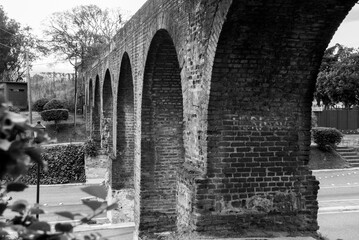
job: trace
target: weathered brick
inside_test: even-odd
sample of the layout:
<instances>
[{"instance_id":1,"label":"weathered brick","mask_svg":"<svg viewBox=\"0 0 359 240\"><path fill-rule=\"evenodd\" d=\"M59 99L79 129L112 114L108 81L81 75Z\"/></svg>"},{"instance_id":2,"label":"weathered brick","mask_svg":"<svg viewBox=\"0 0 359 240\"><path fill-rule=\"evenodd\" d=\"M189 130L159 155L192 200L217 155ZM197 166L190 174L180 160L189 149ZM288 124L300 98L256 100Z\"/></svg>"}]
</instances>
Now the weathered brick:
<instances>
[{"instance_id":1,"label":"weathered brick","mask_svg":"<svg viewBox=\"0 0 359 240\"><path fill-rule=\"evenodd\" d=\"M262 194L274 194L278 191L301 191L302 215L290 214L264 215L272 230L283 230L276 222L290 223L292 228L315 232L318 227L316 220L318 182L314 178L308 168L310 136L310 106L314 84L323 52L339 24L356 1L328 1L322 0L290 1L217 1L178 1L149 1L121 29L103 54L94 62L84 66L81 72L85 79L88 97L87 115L92 137L99 142L105 131L101 123L111 118L111 103L114 129L108 137L103 139L102 146L111 141L116 158L112 164L113 185L118 185L122 174L131 177L134 172L134 186L136 191L135 234L177 230L206 231L208 236L218 229L236 233L240 224L242 228L264 225L263 220L255 215L223 214L217 206L231 206L245 207L248 198ZM209 179L209 182L195 182L196 177Z\"/></svg>"}]
</instances>

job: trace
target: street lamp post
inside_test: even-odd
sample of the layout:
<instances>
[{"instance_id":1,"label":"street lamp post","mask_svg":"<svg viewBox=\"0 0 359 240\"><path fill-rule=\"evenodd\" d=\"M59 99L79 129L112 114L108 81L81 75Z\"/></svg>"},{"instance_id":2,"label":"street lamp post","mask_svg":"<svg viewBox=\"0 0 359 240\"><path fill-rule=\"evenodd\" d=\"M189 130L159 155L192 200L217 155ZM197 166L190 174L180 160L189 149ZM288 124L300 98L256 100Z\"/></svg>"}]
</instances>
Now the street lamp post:
<instances>
[{"instance_id":1,"label":"street lamp post","mask_svg":"<svg viewBox=\"0 0 359 240\"><path fill-rule=\"evenodd\" d=\"M41 168L40 164L37 164L37 187L36 198L36 202L37 206L39 206L40 198L40 172ZM44 133L46 128L44 125L43 126L39 120L35 126L36 130L37 128L38 130L39 131L34 133L35 135L34 141L35 143L39 143L40 142L37 138L38 136L38 132L41 132ZM37 214L36 213L36 218L39 219L39 215Z\"/></svg>"}]
</instances>

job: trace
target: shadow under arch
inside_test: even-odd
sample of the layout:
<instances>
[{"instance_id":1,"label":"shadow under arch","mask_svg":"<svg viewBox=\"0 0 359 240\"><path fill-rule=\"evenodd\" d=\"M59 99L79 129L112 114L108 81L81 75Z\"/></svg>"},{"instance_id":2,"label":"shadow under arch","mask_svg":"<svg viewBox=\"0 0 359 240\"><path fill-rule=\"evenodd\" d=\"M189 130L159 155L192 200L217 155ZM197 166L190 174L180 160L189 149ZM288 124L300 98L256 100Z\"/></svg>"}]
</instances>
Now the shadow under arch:
<instances>
[{"instance_id":1,"label":"shadow under arch","mask_svg":"<svg viewBox=\"0 0 359 240\"><path fill-rule=\"evenodd\" d=\"M97 74L95 82L94 97L93 107L92 116L92 137L98 146L100 146L101 142L101 132L100 128L101 112L101 103L100 84L100 80L98 75Z\"/></svg>"},{"instance_id":2,"label":"shadow under arch","mask_svg":"<svg viewBox=\"0 0 359 240\"><path fill-rule=\"evenodd\" d=\"M176 226L176 175L178 167L184 162L183 129L183 103L180 70L177 55L173 41L166 30L159 30L152 39L147 57L144 74L141 116L141 152L140 215L139 234L170 231L174 230Z\"/></svg>"},{"instance_id":3,"label":"shadow under arch","mask_svg":"<svg viewBox=\"0 0 359 240\"><path fill-rule=\"evenodd\" d=\"M94 100L93 91L93 82L92 84L93 80L91 79L89 80L88 95L87 112L88 115L87 116L89 117L89 121L92 125L92 119L93 103L93 98ZM91 127L88 131L90 133L90 137L92 134L92 129Z\"/></svg>"},{"instance_id":4,"label":"shadow under arch","mask_svg":"<svg viewBox=\"0 0 359 240\"><path fill-rule=\"evenodd\" d=\"M116 159L113 163L113 172L112 176L113 188L117 189L126 188L134 188L134 120L135 122L134 113L134 102L133 79L130 59L126 51L122 58L118 85L117 98L117 130L116 153Z\"/></svg>"},{"instance_id":5,"label":"shadow under arch","mask_svg":"<svg viewBox=\"0 0 359 240\"><path fill-rule=\"evenodd\" d=\"M112 88L111 77L109 69L107 69L105 75L103 86L103 108L102 133L102 138L101 140L102 144L102 148L107 149L110 151L113 147L113 136L113 99Z\"/></svg>"}]
</instances>

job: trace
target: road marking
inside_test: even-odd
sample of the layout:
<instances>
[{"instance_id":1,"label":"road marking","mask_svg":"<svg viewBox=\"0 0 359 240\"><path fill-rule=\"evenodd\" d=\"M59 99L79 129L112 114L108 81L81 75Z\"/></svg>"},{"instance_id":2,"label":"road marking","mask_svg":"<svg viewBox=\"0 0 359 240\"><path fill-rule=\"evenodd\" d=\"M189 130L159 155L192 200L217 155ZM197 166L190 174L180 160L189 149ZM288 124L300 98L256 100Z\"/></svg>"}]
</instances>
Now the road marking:
<instances>
[{"instance_id":1,"label":"road marking","mask_svg":"<svg viewBox=\"0 0 359 240\"><path fill-rule=\"evenodd\" d=\"M327 200L319 201L319 203L324 202L335 202L344 201L342 202L349 201L359 201L359 199L339 199L337 200Z\"/></svg>"},{"instance_id":2,"label":"road marking","mask_svg":"<svg viewBox=\"0 0 359 240\"><path fill-rule=\"evenodd\" d=\"M358 213L359 211L359 210L338 210L340 209L326 212L322 212L318 211L318 215L334 214L338 214L349 213Z\"/></svg>"},{"instance_id":3,"label":"road marking","mask_svg":"<svg viewBox=\"0 0 359 240\"><path fill-rule=\"evenodd\" d=\"M351 186L345 185L339 185L335 186L333 183L332 186L320 186L320 189L324 189L339 188L358 188L358 186L349 185Z\"/></svg>"}]
</instances>

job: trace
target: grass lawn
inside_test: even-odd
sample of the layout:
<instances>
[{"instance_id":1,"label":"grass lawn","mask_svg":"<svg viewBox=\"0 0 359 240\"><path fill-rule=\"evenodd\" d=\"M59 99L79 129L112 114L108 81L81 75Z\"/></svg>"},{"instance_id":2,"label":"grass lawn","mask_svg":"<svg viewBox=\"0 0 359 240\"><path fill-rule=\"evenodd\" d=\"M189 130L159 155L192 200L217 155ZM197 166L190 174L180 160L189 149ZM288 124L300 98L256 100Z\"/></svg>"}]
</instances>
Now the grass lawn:
<instances>
[{"instance_id":1,"label":"grass lawn","mask_svg":"<svg viewBox=\"0 0 359 240\"><path fill-rule=\"evenodd\" d=\"M344 160L336 151L324 152L318 149L317 146L311 146L310 157L310 159L308 165L311 170L328 169L336 169L347 168L349 167L349 163Z\"/></svg>"},{"instance_id":2,"label":"grass lawn","mask_svg":"<svg viewBox=\"0 0 359 240\"><path fill-rule=\"evenodd\" d=\"M76 130L74 127L74 117L73 113L69 113L69 119L65 121L61 121L58 125L58 131L56 131L54 121L49 122L43 121L39 113L33 111L32 116L32 123L35 124L39 121L44 125L49 136L53 139L57 139L57 143L71 142L75 142L84 141L87 139L85 125L85 119L83 115L77 115L76 120ZM21 112L22 115L28 117L28 112Z\"/></svg>"}]
</instances>

